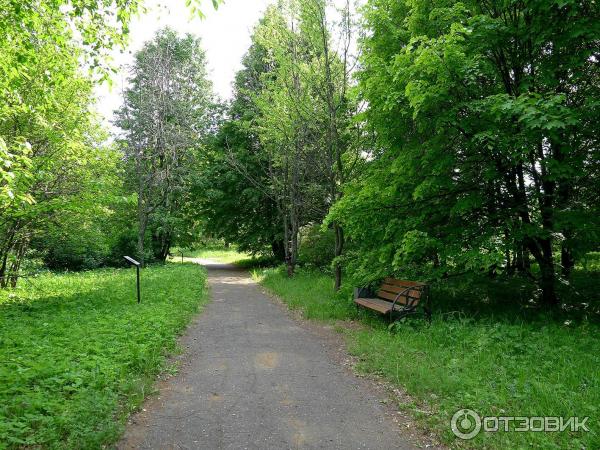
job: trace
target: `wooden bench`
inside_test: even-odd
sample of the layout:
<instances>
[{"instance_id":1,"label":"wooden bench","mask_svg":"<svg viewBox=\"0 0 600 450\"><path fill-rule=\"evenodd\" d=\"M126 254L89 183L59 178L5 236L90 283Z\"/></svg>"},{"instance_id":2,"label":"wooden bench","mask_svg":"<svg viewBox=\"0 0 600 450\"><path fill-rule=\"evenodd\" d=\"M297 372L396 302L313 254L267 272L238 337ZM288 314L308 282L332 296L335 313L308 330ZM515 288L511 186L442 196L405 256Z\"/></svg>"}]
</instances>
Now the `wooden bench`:
<instances>
[{"instance_id":1,"label":"wooden bench","mask_svg":"<svg viewBox=\"0 0 600 450\"><path fill-rule=\"evenodd\" d=\"M428 299L429 289L427 284L419 282L394 279L395 278L386 278L375 292L368 288L356 288L354 291L354 301L358 307L361 306L378 312L384 314L389 314L391 323L395 315L399 318L422 311L429 322L431 319L431 312L427 305Z\"/></svg>"}]
</instances>

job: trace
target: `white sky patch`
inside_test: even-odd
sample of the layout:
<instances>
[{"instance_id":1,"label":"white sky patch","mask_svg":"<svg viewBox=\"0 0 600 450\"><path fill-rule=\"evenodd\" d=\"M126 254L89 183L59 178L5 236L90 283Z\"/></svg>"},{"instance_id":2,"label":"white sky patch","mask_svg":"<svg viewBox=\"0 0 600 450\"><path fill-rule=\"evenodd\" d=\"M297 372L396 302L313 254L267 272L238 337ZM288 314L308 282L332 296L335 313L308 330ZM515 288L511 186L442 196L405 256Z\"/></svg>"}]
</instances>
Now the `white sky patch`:
<instances>
[{"instance_id":1,"label":"white sky patch","mask_svg":"<svg viewBox=\"0 0 600 450\"><path fill-rule=\"evenodd\" d=\"M114 66L119 70L113 77L113 86L111 90L106 82L96 89L97 100L97 110L103 118L106 125L110 127L113 116L113 111L121 105L121 94L128 76L128 68L133 62L134 53L141 49L146 41L151 40L158 29L170 26L181 34L190 33L202 39L202 46L207 54L209 77L212 81L214 92L223 99L231 98L231 84L237 71L241 69L241 60L251 44L250 38L252 31L268 5L276 0L227 0L219 6L218 10L214 10L210 1L203 2L204 19L192 17L185 5L185 0L147 0L148 13L134 19L130 27L129 45L126 50L113 52Z\"/></svg>"},{"instance_id":2,"label":"white sky patch","mask_svg":"<svg viewBox=\"0 0 600 450\"><path fill-rule=\"evenodd\" d=\"M202 10L205 15L204 20L192 15L190 11L185 5L185 0L145 0L145 5L148 9L147 13L133 19L130 25L129 45L122 51L116 50L112 53L113 63L118 72L112 76L113 85L110 89L108 82L96 88L97 103L96 108L107 128L115 130L111 124L114 117L114 111L122 105L122 92L126 86L130 67L134 60L134 54L142 48L144 43L152 39L157 31L168 26L174 29L182 35L188 33L201 38L203 47L206 52L209 77L213 84L213 91L224 100L232 97L232 85L236 72L242 68L241 61L250 46L252 31L268 6L278 0L225 0L216 11L209 0L202 1ZM350 0L351 7L355 13L358 6L364 4L365 0ZM335 22L340 19L333 6L327 12ZM356 53L356 35L354 35L350 53ZM334 4L340 8L345 5L346 0L335 0ZM334 41L334 47L340 42Z\"/></svg>"}]
</instances>

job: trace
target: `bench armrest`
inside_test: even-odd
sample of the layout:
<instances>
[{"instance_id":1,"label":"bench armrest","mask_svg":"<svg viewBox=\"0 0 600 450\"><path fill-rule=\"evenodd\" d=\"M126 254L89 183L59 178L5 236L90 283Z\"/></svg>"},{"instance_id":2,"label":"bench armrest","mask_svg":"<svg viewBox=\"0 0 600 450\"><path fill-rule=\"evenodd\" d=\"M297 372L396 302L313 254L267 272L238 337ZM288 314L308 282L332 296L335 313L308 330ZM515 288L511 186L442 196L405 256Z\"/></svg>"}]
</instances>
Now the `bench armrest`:
<instances>
[{"instance_id":1,"label":"bench armrest","mask_svg":"<svg viewBox=\"0 0 600 450\"><path fill-rule=\"evenodd\" d=\"M414 287L408 287L396 295L392 305L392 311L394 310L395 306L395 305L400 298L400 297L404 295L412 290L420 290L423 295L423 289L419 289ZM414 304L417 299L412 297L408 297L408 301L405 305L405 308L411 308L415 305Z\"/></svg>"},{"instance_id":2,"label":"bench armrest","mask_svg":"<svg viewBox=\"0 0 600 450\"><path fill-rule=\"evenodd\" d=\"M370 298L374 297L372 292L370 288L366 287L361 287L359 288L354 288L354 299L361 298Z\"/></svg>"}]
</instances>

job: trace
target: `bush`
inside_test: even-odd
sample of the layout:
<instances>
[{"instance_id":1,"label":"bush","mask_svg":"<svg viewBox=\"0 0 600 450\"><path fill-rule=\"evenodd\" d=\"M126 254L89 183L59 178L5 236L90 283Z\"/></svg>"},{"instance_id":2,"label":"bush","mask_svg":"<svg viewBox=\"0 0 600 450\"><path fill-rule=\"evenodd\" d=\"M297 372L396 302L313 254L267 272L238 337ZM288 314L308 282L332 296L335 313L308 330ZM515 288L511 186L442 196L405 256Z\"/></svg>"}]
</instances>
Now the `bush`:
<instances>
[{"instance_id":1,"label":"bush","mask_svg":"<svg viewBox=\"0 0 600 450\"><path fill-rule=\"evenodd\" d=\"M119 224L97 223L79 223L75 221L69 221L49 230L32 243L33 248L50 270L69 270L73 271L88 270L106 266L113 266L117 267L124 266L123 255L135 256L137 252L137 232L135 228L126 228Z\"/></svg>"},{"instance_id":2,"label":"bush","mask_svg":"<svg viewBox=\"0 0 600 450\"><path fill-rule=\"evenodd\" d=\"M137 254L137 233L136 229L131 228L120 233L113 244L107 265L118 267L128 265L123 258L125 255L135 257Z\"/></svg>"},{"instance_id":3,"label":"bush","mask_svg":"<svg viewBox=\"0 0 600 450\"><path fill-rule=\"evenodd\" d=\"M58 243L50 248L44 257L45 266L53 270L87 270L97 268L104 264L107 252L99 245L93 242L76 243L71 240L66 240Z\"/></svg>"},{"instance_id":4,"label":"bush","mask_svg":"<svg viewBox=\"0 0 600 450\"><path fill-rule=\"evenodd\" d=\"M112 238L106 235L97 224L78 223L74 221L63 226L51 229L43 238L33 244L41 254L45 264L49 269L68 270L87 270L97 268L105 264L111 250Z\"/></svg>"},{"instance_id":5,"label":"bush","mask_svg":"<svg viewBox=\"0 0 600 450\"><path fill-rule=\"evenodd\" d=\"M330 268L335 255L335 236L332 229L322 230L320 225L316 224L305 227L301 230L299 254L299 262L306 265L322 269L326 268Z\"/></svg>"}]
</instances>

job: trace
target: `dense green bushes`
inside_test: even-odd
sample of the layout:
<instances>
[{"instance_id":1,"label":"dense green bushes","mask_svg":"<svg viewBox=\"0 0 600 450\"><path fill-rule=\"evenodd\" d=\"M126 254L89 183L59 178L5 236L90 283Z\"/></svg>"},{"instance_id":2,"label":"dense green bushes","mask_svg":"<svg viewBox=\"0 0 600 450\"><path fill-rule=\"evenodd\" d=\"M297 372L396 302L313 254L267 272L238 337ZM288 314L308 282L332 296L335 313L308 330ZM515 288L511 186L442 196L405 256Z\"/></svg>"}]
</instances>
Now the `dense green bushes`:
<instances>
[{"instance_id":1,"label":"dense green bushes","mask_svg":"<svg viewBox=\"0 0 600 450\"><path fill-rule=\"evenodd\" d=\"M334 248L335 238L333 230L329 229L323 230L320 225L316 224L307 226L301 230L300 235L299 262L306 265L322 269L330 269L333 260L335 256Z\"/></svg>"}]
</instances>

